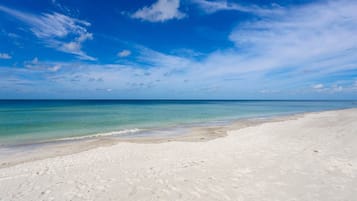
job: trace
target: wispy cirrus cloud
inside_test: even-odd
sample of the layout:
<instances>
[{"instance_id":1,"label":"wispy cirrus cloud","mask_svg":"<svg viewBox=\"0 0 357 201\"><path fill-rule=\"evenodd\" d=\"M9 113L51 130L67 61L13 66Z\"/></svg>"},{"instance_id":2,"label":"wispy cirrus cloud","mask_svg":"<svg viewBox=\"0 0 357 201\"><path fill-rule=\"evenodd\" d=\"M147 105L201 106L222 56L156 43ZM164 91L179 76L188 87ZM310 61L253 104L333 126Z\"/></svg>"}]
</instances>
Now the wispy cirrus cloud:
<instances>
[{"instance_id":1,"label":"wispy cirrus cloud","mask_svg":"<svg viewBox=\"0 0 357 201\"><path fill-rule=\"evenodd\" d=\"M263 8L256 5L243 5L236 3L229 2L226 0L211 1L205 0L193 0L192 3L197 5L200 9L209 14L214 13L220 11L227 11L227 10L243 12L247 13L251 13L259 15L267 15L277 13L282 11L278 5L273 5L274 9L270 8Z\"/></svg>"},{"instance_id":2,"label":"wispy cirrus cloud","mask_svg":"<svg viewBox=\"0 0 357 201\"><path fill-rule=\"evenodd\" d=\"M181 19L183 18L187 15L185 14L179 10L180 4L180 0L159 0L153 4L149 6L146 6L138 10L130 16L133 18L140 19L144 21L155 22L163 22L174 19Z\"/></svg>"},{"instance_id":3,"label":"wispy cirrus cloud","mask_svg":"<svg viewBox=\"0 0 357 201\"><path fill-rule=\"evenodd\" d=\"M44 13L40 15L32 14L16 10L0 5L0 11L12 16L21 21L29 26L32 33L38 38L44 42L46 46L56 49L63 52L69 53L75 55L79 58L85 60L94 60L96 59L88 55L82 50L82 46L83 42L93 39L92 33L88 32L87 27L89 27L90 23L86 21L73 18L56 12L50 13Z\"/></svg>"},{"instance_id":4,"label":"wispy cirrus cloud","mask_svg":"<svg viewBox=\"0 0 357 201\"><path fill-rule=\"evenodd\" d=\"M357 14L355 11L357 8L357 3L349 1L329 1L304 6L293 9L287 9L288 12L267 17L257 21L242 23L230 34L230 38L239 48L243 48L253 56L255 61L262 61L267 64L254 65L250 67L251 69L292 67L300 71L330 71L356 68L355 64L357 51Z\"/></svg>"}]
</instances>

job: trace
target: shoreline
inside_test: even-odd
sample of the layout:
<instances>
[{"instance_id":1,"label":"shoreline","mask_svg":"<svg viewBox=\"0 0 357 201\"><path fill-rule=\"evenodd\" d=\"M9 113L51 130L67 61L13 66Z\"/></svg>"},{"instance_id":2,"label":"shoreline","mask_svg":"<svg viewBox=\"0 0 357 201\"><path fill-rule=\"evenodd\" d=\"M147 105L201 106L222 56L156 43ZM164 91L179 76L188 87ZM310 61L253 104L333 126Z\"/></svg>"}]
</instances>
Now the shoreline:
<instances>
[{"instance_id":1,"label":"shoreline","mask_svg":"<svg viewBox=\"0 0 357 201\"><path fill-rule=\"evenodd\" d=\"M122 136L83 136L64 139L58 139L34 143L16 145L7 147L5 146L0 148L0 169L13 166L24 163L33 161L79 153L101 147L112 146L122 142L135 143L147 143L151 144L155 143L176 142L204 142L227 136L228 132L267 123L280 122L301 118L309 114L315 114L332 111L338 111L354 109L356 108L342 108L344 109L308 112L304 112L289 114L282 114L271 116L244 118L235 120L225 121L223 125L209 125L209 123L203 126L198 124L194 124L189 126L180 126L185 129L178 135L153 135L146 137L134 137L130 136L126 137ZM160 132L160 129L154 129L147 132ZM170 127L166 129L173 129Z\"/></svg>"},{"instance_id":2,"label":"shoreline","mask_svg":"<svg viewBox=\"0 0 357 201\"><path fill-rule=\"evenodd\" d=\"M93 142L95 148L76 153L59 155L38 160L34 160L0 169L0 200L22 200L26 201L45 200L136 200L203 200L207 201L226 200L319 200L323 201L352 200L357 196L355 189L357 185L357 108L308 113L286 117L252 125L240 123L226 128L226 134L222 136L223 130L208 128L196 132L196 137L172 141L126 141L110 144L104 141L102 147ZM203 135L213 131L218 137L211 140L199 138ZM43 154L46 149L39 149Z\"/></svg>"}]
</instances>

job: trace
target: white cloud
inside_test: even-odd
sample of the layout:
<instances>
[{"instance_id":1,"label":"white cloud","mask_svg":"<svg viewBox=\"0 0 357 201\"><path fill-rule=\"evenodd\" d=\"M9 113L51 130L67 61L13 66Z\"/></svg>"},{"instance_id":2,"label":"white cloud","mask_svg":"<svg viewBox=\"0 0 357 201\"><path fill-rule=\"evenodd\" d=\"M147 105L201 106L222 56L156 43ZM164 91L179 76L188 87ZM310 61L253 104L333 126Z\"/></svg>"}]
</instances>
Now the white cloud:
<instances>
[{"instance_id":1,"label":"white cloud","mask_svg":"<svg viewBox=\"0 0 357 201\"><path fill-rule=\"evenodd\" d=\"M40 62L38 58L36 56L33 60L25 62L25 64L24 66L28 69L38 71L51 72L55 72L59 71L62 67L62 65L60 64L52 63Z\"/></svg>"},{"instance_id":2,"label":"white cloud","mask_svg":"<svg viewBox=\"0 0 357 201\"><path fill-rule=\"evenodd\" d=\"M87 55L82 49L82 43L93 38L92 34L87 31L87 27L90 26L90 23L85 21L73 18L56 12L52 13L45 13L40 15L36 15L23 12L5 7L0 5L0 11L4 12L14 17L30 26L30 29L33 34L44 42L46 46L56 49L60 51L76 55L78 58L86 60L95 60L95 58Z\"/></svg>"},{"instance_id":3,"label":"white cloud","mask_svg":"<svg viewBox=\"0 0 357 201\"><path fill-rule=\"evenodd\" d=\"M177 19L181 19L185 17L187 15L179 11L180 4L180 0L159 0L150 6L146 6L138 10L130 16L133 18L140 19L144 21L155 22L163 22L168 20Z\"/></svg>"},{"instance_id":4,"label":"white cloud","mask_svg":"<svg viewBox=\"0 0 357 201\"><path fill-rule=\"evenodd\" d=\"M188 64L193 64L193 61L183 57L167 54L163 53L141 46L136 46L138 53L139 51L139 55L136 59L140 62L146 63L154 67L166 67L167 69L178 68L184 68L188 66L190 65Z\"/></svg>"},{"instance_id":5,"label":"white cloud","mask_svg":"<svg viewBox=\"0 0 357 201\"><path fill-rule=\"evenodd\" d=\"M232 3L225 0L214 1L200 0L193 0L192 3L197 4L204 12L209 13L214 13L220 11L228 10L232 10L241 12L252 13L260 15L266 15L276 13L281 11L278 6L274 5L275 9L267 9L254 5L250 5L246 6L235 3Z\"/></svg>"},{"instance_id":6,"label":"white cloud","mask_svg":"<svg viewBox=\"0 0 357 201\"><path fill-rule=\"evenodd\" d=\"M57 64L57 65L52 66L54 67L49 67L48 70L54 72L56 72L60 70L61 69L61 65Z\"/></svg>"},{"instance_id":7,"label":"white cloud","mask_svg":"<svg viewBox=\"0 0 357 201\"><path fill-rule=\"evenodd\" d=\"M315 91L319 92L330 93L336 93L343 92L345 89L343 86L337 84L333 84L329 86L326 86L322 84L315 84L317 85L313 85L312 87ZM347 90L353 89L353 86L350 85L346 87L346 89Z\"/></svg>"},{"instance_id":8,"label":"white cloud","mask_svg":"<svg viewBox=\"0 0 357 201\"><path fill-rule=\"evenodd\" d=\"M6 53L0 53L0 59L11 59L12 57L12 56Z\"/></svg>"},{"instance_id":9,"label":"white cloud","mask_svg":"<svg viewBox=\"0 0 357 201\"><path fill-rule=\"evenodd\" d=\"M117 53L119 54L116 54L120 57L126 57L131 55L131 51L129 50L123 50Z\"/></svg>"},{"instance_id":10,"label":"white cloud","mask_svg":"<svg viewBox=\"0 0 357 201\"><path fill-rule=\"evenodd\" d=\"M322 84L317 84L312 86L313 89L318 89L316 90L320 89L323 89L324 87L324 85Z\"/></svg>"}]
</instances>

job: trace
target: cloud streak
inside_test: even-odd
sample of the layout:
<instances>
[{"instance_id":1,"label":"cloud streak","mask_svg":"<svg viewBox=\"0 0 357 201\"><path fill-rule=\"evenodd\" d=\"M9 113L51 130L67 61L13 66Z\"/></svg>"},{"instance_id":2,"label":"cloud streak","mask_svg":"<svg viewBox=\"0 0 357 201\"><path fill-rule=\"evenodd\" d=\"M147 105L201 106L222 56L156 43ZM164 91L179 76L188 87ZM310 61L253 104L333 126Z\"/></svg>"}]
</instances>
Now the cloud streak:
<instances>
[{"instance_id":1,"label":"cloud streak","mask_svg":"<svg viewBox=\"0 0 357 201\"><path fill-rule=\"evenodd\" d=\"M85 41L93 39L92 33L88 32L86 28L90 26L90 23L85 21L73 18L56 12L52 13L44 13L40 15L31 14L5 7L0 5L0 11L12 16L21 21L29 26L32 33L38 38L44 42L46 46L53 48L57 50L75 55L79 58L85 60L94 60L96 59L88 55L82 50L82 45Z\"/></svg>"},{"instance_id":2,"label":"cloud streak","mask_svg":"<svg viewBox=\"0 0 357 201\"><path fill-rule=\"evenodd\" d=\"M299 7L279 15L271 16L258 21L244 23L238 26L230 35L230 39L235 43L238 48L243 48L253 56L255 61L259 60L266 63L248 67L252 70L256 69L283 68L292 67L300 71L320 71L331 72L346 69L357 68L354 64L356 60L357 48L357 15L355 11L357 8L356 2L342 1L332 1L325 3L313 4L302 7Z\"/></svg>"},{"instance_id":3,"label":"cloud streak","mask_svg":"<svg viewBox=\"0 0 357 201\"><path fill-rule=\"evenodd\" d=\"M254 5L243 5L236 3L229 2L225 0L214 1L200 0L193 0L192 3L195 4L202 10L206 13L210 14L221 11L226 11L230 10L233 11L237 11L247 13L252 13L256 15L268 15L282 12L282 10L280 10L279 6L275 5L274 9L270 9L264 8Z\"/></svg>"}]
</instances>

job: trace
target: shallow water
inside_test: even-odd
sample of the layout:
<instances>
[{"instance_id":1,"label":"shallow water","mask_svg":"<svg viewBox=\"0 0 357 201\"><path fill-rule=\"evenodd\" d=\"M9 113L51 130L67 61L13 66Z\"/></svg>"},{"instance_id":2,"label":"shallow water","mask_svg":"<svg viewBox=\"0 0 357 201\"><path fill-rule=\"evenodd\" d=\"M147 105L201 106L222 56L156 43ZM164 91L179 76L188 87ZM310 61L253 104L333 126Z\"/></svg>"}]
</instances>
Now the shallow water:
<instances>
[{"instance_id":1,"label":"shallow water","mask_svg":"<svg viewBox=\"0 0 357 201\"><path fill-rule=\"evenodd\" d=\"M148 130L193 124L214 123L246 118L251 118L291 114L305 112L328 110L357 107L356 101L256 101L252 100L236 101L213 101L199 100L195 101L173 100L70 100L4 100L0 102L0 145L16 144L34 142L65 138L76 138L89 135L94 136L123 135L143 135L142 130Z\"/></svg>"}]
</instances>

